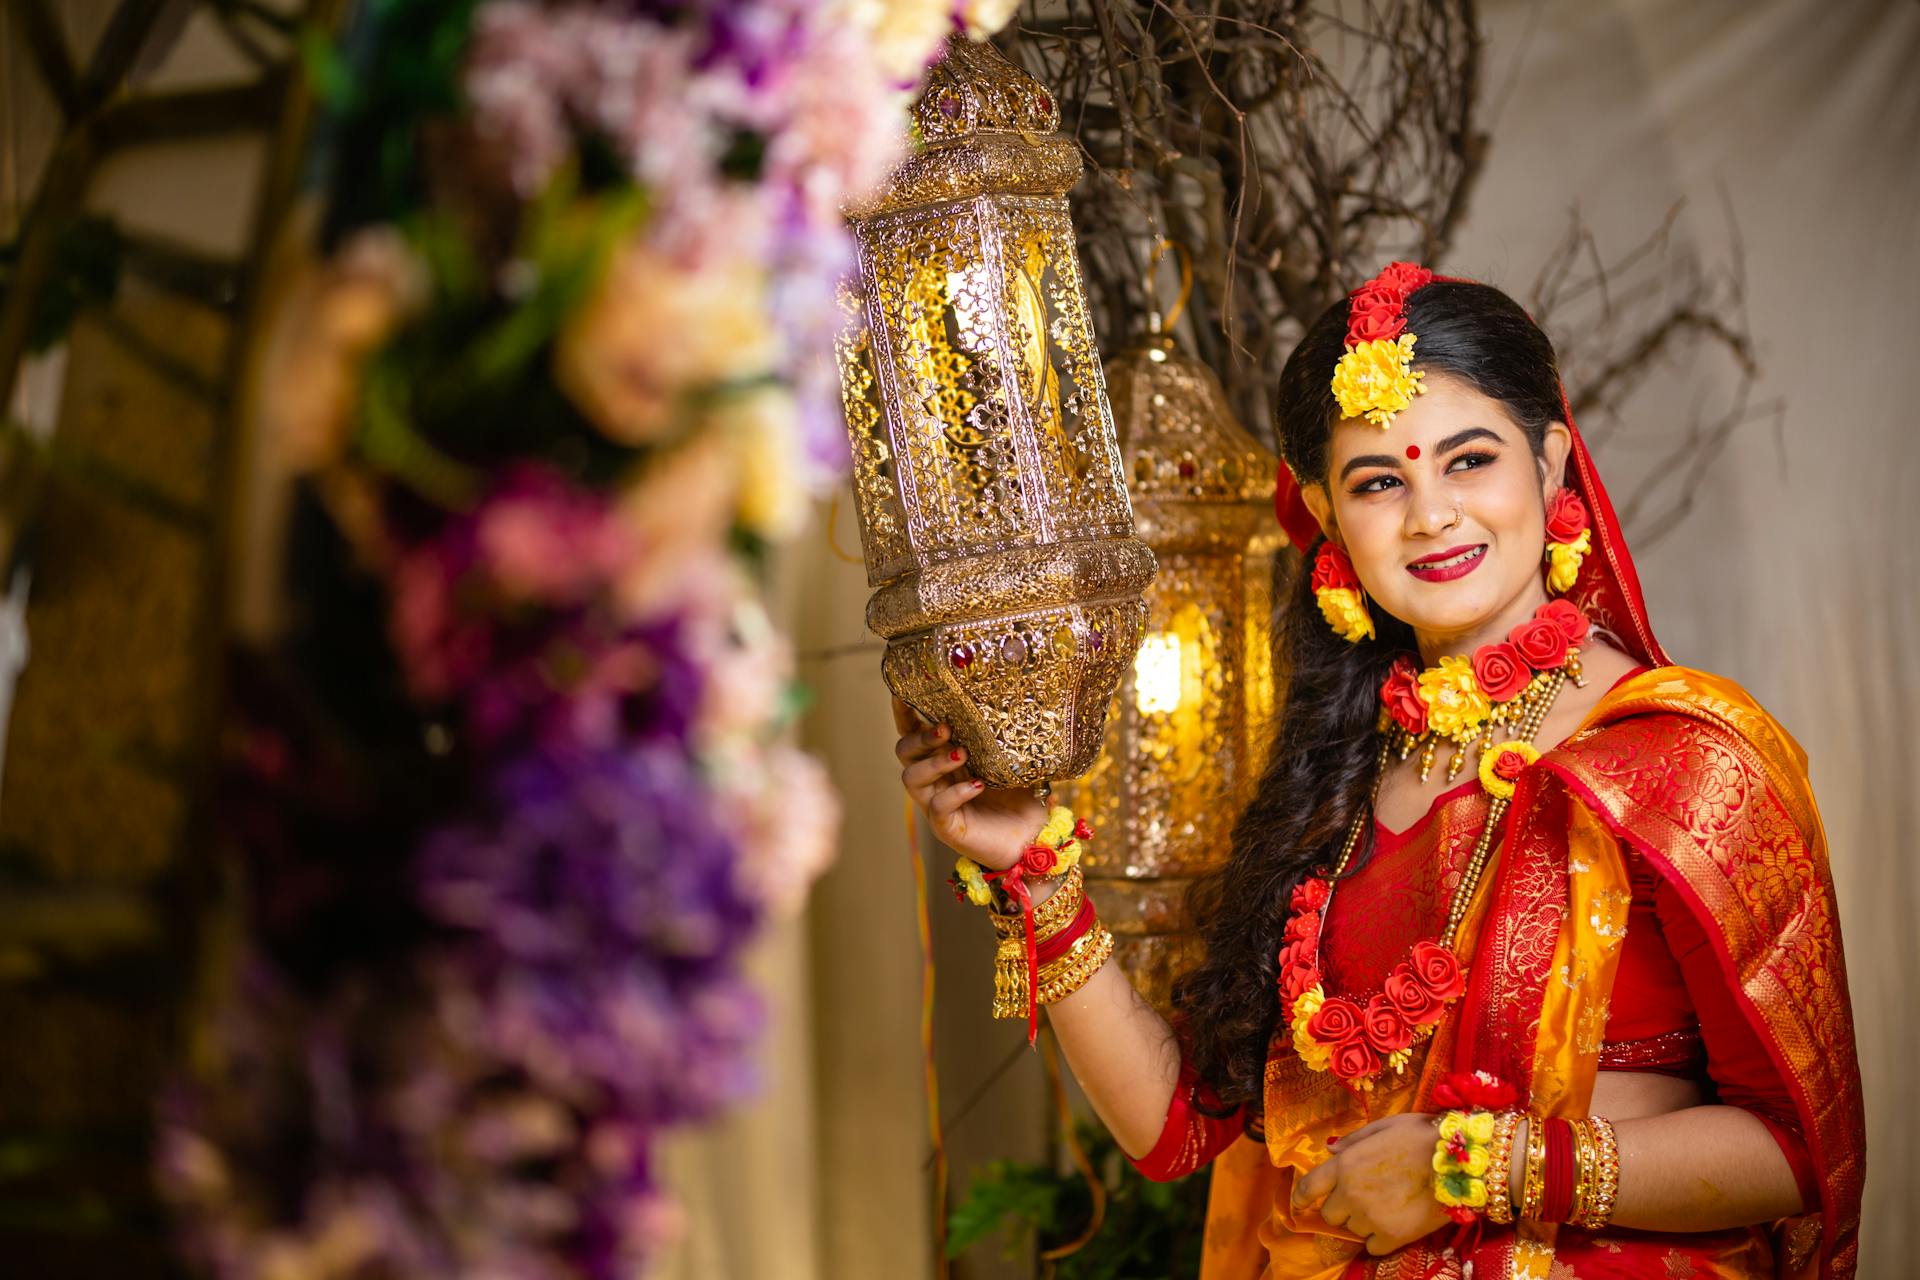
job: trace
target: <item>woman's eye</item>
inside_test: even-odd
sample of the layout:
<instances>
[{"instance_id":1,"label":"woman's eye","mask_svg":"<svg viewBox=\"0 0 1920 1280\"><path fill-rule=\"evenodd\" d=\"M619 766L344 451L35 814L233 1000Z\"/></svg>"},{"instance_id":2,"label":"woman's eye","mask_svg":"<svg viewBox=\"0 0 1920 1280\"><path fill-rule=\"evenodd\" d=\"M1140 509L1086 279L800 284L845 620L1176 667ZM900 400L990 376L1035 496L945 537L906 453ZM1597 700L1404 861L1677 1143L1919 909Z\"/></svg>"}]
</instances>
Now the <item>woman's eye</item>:
<instances>
[{"instance_id":1,"label":"woman's eye","mask_svg":"<svg viewBox=\"0 0 1920 1280\"><path fill-rule=\"evenodd\" d=\"M1384 473L1362 481L1350 491L1356 494L1362 494L1383 492L1388 487L1400 484L1399 478L1389 473Z\"/></svg>"},{"instance_id":2,"label":"woman's eye","mask_svg":"<svg viewBox=\"0 0 1920 1280\"><path fill-rule=\"evenodd\" d=\"M1496 455L1484 452L1470 452L1456 457L1449 463L1448 470L1477 468L1490 464L1496 460Z\"/></svg>"}]
</instances>

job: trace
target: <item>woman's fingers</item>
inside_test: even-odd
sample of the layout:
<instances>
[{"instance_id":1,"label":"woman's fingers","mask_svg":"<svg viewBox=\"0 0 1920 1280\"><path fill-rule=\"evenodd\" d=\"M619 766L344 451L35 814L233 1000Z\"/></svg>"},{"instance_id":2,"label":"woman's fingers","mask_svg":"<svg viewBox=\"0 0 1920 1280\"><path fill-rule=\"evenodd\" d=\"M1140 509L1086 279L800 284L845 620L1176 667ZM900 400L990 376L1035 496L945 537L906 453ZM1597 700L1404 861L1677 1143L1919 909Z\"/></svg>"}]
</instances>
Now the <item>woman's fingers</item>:
<instances>
[{"instance_id":1,"label":"woman's fingers","mask_svg":"<svg viewBox=\"0 0 1920 1280\"><path fill-rule=\"evenodd\" d=\"M1292 1192L1291 1203L1295 1212L1311 1210L1320 1206L1338 1183L1338 1160L1336 1156L1324 1162L1295 1182Z\"/></svg>"},{"instance_id":2,"label":"woman's fingers","mask_svg":"<svg viewBox=\"0 0 1920 1280\"><path fill-rule=\"evenodd\" d=\"M941 788L934 793L928 805L929 817L937 821L951 817L966 803L980 794L984 789L984 784L978 780L966 780Z\"/></svg>"},{"instance_id":3,"label":"woman's fingers","mask_svg":"<svg viewBox=\"0 0 1920 1280\"><path fill-rule=\"evenodd\" d=\"M952 736L946 725L926 725L920 729L915 729L893 746L893 754L900 757L900 764L911 764L916 760L922 760L937 750L944 753L947 748L947 739Z\"/></svg>"},{"instance_id":4,"label":"woman's fingers","mask_svg":"<svg viewBox=\"0 0 1920 1280\"><path fill-rule=\"evenodd\" d=\"M925 722L911 705L896 695L891 700L892 712L897 731L903 736L916 732L925 727Z\"/></svg>"},{"instance_id":5,"label":"woman's fingers","mask_svg":"<svg viewBox=\"0 0 1920 1280\"><path fill-rule=\"evenodd\" d=\"M902 771L902 782L909 794L919 803L928 804L933 789L942 777L964 767L966 756L965 749L954 747L946 751L937 751L910 764Z\"/></svg>"}]
</instances>

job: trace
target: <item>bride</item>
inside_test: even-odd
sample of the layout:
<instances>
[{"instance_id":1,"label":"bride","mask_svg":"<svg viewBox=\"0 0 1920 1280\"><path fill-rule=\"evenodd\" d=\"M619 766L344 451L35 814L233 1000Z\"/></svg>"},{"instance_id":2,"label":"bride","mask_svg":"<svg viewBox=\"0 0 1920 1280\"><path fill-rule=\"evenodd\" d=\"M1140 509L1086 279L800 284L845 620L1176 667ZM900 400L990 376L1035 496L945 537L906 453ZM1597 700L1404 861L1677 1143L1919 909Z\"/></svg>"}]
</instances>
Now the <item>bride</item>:
<instances>
[{"instance_id":1,"label":"bride","mask_svg":"<svg viewBox=\"0 0 1920 1280\"><path fill-rule=\"evenodd\" d=\"M1018 991L1002 1014L1043 1003L1079 1083L1122 1147L1147 1176L1172 1179L1214 1161L1203 1280L1300 1277L1851 1276L1865 1157L1860 1087L1833 890L1803 754L1787 732L1730 680L1671 663L1651 633L1633 564L1568 407L1548 338L1501 290L1396 262L1318 318L1281 371L1277 400L1284 469L1276 506L1312 566L1280 612L1287 699L1259 790L1233 826L1231 858L1192 897L1205 957L1175 985L1172 1023L1154 1012L1107 957L1095 911L1082 903L1071 814L968 777L965 752L896 701L903 784L960 860L960 886L994 911Z\"/></svg>"}]
</instances>

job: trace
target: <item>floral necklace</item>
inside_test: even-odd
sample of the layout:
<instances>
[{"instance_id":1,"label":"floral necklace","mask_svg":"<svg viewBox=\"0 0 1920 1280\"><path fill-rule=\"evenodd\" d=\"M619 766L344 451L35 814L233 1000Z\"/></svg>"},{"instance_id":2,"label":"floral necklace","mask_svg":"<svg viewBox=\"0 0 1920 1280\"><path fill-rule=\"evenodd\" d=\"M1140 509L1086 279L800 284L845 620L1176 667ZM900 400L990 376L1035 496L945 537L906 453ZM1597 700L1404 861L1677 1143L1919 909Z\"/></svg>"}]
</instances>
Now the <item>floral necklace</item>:
<instances>
[{"instance_id":1,"label":"floral necklace","mask_svg":"<svg viewBox=\"0 0 1920 1280\"><path fill-rule=\"evenodd\" d=\"M1586 615L1564 600L1554 600L1500 643L1480 646L1472 659L1442 658L1438 669L1416 674L1410 659L1401 658L1382 687L1382 738L1370 800L1355 814L1330 877L1308 877L1294 890L1278 964L1281 1010L1295 1050L1309 1069L1331 1073L1354 1090L1371 1090L1383 1071L1404 1074L1415 1044L1433 1034L1448 1005L1463 993L1466 978L1453 944L1510 802L1519 772L1539 757L1531 743L1567 679L1583 684L1574 645L1588 634ZM1365 999L1326 995L1320 953L1322 929L1337 879L1344 873L1372 816L1390 756L1397 746L1401 760L1422 746L1421 779L1426 779L1439 738L1455 743L1448 778L1458 773L1467 745L1485 730L1479 779L1491 798L1486 822L1449 901L1446 925L1439 939L1415 941L1408 958L1389 971L1380 991ZM1479 682L1484 670L1505 696L1492 696ZM1495 724L1506 724L1510 741L1492 745ZM1542 670L1534 658L1555 663Z\"/></svg>"},{"instance_id":2,"label":"floral necklace","mask_svg":"<svg viewBox=\"0 0 1920 1280\"><path fill-rule=\"evenodd\" d=\"M1467 748L1477 736L1481 739L1483 780L1493 753L1495 726L1506 725L1510 739L1546 694L1547 681L1563 670L1578 688L1585 684L1577 649L1591 630L1588 618L1578 607L1561 598L1543 604L1530 619L1513 628L1505 640L1479 646L1470 659L1454 656L1441 657L1437 666L1420 672L1408 655L1398 658L1380 689L1383 731L1392 726L1400 760L1420 750L1420 780L1428 780L1440 741L1452 742L1447 781L1452 782L1464 764Z\"/></svg>"}]
</instances>

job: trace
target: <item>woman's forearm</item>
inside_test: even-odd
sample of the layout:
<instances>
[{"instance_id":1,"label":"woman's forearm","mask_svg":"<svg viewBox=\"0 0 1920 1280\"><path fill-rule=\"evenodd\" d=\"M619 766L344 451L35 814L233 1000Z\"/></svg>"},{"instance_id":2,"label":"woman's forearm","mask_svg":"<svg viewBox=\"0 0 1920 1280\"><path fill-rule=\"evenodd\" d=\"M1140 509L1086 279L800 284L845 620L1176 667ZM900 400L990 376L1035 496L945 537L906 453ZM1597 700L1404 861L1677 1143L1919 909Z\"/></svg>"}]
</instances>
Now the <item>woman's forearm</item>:
<instances>
[{"instance_id":1,"label":"woman's forearm","mask_svg":"<svg viewBox=\"0 0 1920 1280\"><path fill-rule=\"evenodd\" d=\"M1790 1164L1766 1126L1750 1112L1732 1106L1708 1105L1614 1122L1620 1157L1620 1179L1612 1224L1623 1228L1669 1232L1706 1232L1767 1222L1803 1211L1801 1196ZM1516 1147L1510 1185L1517 1190L1523 1183L1524 1124Z\"/></svg>"},{"instance_id":2,"label":"woman's forearm","mask_svg":"<svg viewBox=\"0 0 1920 1280\"><path fill-rule=\"evenodd\" d=\"M1116 960L1107 962L1080 990L1048 1007L1048 1017L1076 1079L1095 1110L1126 1154L1138 1158L1147 1155L1160 1136L1180 1069L1179 1047L1170 1026L1136 991Z\"/></svg>"}]
</instances>

